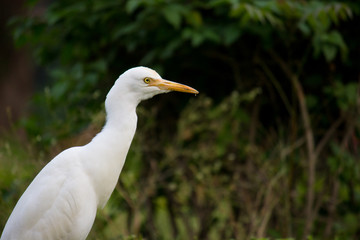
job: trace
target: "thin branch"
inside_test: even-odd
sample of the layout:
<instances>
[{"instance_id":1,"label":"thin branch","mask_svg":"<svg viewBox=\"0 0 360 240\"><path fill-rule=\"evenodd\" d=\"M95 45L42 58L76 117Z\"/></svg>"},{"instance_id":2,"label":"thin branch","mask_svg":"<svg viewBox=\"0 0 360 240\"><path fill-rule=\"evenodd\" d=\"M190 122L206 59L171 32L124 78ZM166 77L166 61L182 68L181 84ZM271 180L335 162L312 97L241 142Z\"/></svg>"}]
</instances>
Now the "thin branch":
<instances>
[{"instance_id":1,"label":"thin branch","mask_svg":"<svg viewBox=\"0 0 360 240\"><path fill-rule=\"evenodd\" d=\"M257 234L255 235L260 238L265 236L265 234L269 220L273 212L275 205L279 202L279 198L276 193L276 190L273 190L275 186L281 177L284 175L285 171L279 171L271 180L269 184L265 187L267 188L264 198L263 206L260 214L262 218L257 230Z\"/></svg>"},{"instance_id":2,"label":"thin branch","mask_svg":"<svg viewBox=\"0 0 360 240\"><path fill-rule=\"evenodd\" d=\"M291 81L296 93L299 103L300 111L302 118L305 131L306 144L307 148L308 162L308 186L307 197L306 212L306 221L304 231L303 240L307 237L311 231L313 225L314 217L313 209L314 201L314 195L315 191L314 187L316 178L316 171L315 173L316 165L316 159L314 137L309 114L306 104L305 94L298 78L298 75L294 74L286 62L278 55L273 51L269 49L269 53L272 57L279 65L285 74Z\"/></svg>"},{"instance_id":3,"label":"thin branch","mask_svg":"<svg viewBox=\"0 0 360 240\"><path fill-rule=\"evenodd\" d=\"M335 212L338 201L337 201L340 184L338 178L337 180L339 173L339 169L338 169L334 177L335 181L334 182L333 190L331 196L329 205L328 210L329 213L327 218L324 236L325 239L329 239L331 236L332 229L335 216Z\"/></svg>"},{"instance_id":4,"label":"thin branch","mask_svg":"<svg viewBox=\"0 0 360 240\"><path fill-rule=\"evenodd\" d=\"M338 203L338 196L340 185L339 178L338 178L343 168L339 167L336 172L334 178L334 184L332 193L328 209L329 214L328 215L326 223L325 231L324 235L325 239L330 237L332 232L333 224L335 218L336 208L336 207ZM349 119L348 122L344 137L343 138L341 142L340 148L343 152L344 151L350 140L355 127L355 123ZM345 116L345 114L342 115Z\"/></svg>"},{"instance_id":5,"label":"thin branch","mask_svg":"<svg viewBox=\"0 0 360 240\"><path fill-rule=\"evenodd\" d=\"M330 127L327 131L326 133L317 145L316 149L315 150L316 158L318 158L321 152L329 141L337 129L344 120L345 118L343 113Z\"/></svg>"},{"instance_id":6,"label":"thin branch","mask_svg":"<svg viewBox=\"0 0 360 240\"><path fill-rule=\"evenodd\" d=\"M135 204L128 193L128 192L123 189L123 187L121 187L118 183L115 188L116 188L116 189L122 196L127 203L130 208L133 209L135 208Z\"/></svg>"},{"instance_id":7,"label":"thin branch","mask_svg":"<svg viewBox=\"0 0 360 240\"><path fill-rule=\"evenodd\" d=\"M262 60L259 60L257 61L264 72L275 88L283 102L287 111L291 117L293 115L292 112L293 112L292 107L286 95L279 82L269 68Z\"/></svg>"},{"instance_id":8,"label":"thin branch","mask_svg":"<svg viewBox=\"0 0 360 240\"><path fill-rule=\"evenodd\" d=\"M255 146L258 121L259 114L260 104L258 100L256 100L254 104L254 106L251 115L251 121L249 131L249 145L251 146Z\"/></svg>"},{"instance_id":9,"label":"thin branch","mask_svg":"<svg viewBox=\"0 0 360 240\"><path fill-rule=\"evenodd\" d=\"M291 145L286 147L281 151L280 152L280 157L281 159L285 159L288 155L292 154L295 150L299 148L304 144L305 140L304 136L303 138L302 136L301 138L297 140Z\"/></svg>"}]
</instances>

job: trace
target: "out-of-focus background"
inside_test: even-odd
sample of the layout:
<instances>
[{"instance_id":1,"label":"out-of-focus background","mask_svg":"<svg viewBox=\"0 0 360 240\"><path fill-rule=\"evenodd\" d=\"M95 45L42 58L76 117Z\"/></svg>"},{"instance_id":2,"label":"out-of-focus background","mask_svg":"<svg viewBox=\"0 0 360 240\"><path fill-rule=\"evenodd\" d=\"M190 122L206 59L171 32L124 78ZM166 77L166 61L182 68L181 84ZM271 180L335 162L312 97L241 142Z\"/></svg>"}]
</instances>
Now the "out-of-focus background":
<instances>
[{"instance_id":1,"label":"out-of-focus background","mask_svg":"<svg viewBox=\"0 0 360 240\"><path fill-rule=\"evenodd\" d=\"M264 1L218 0L201 1L155 0L65 0L53 1L15 0L1 3L0 36L0 229L2 229L16 202L38 171L54 156L67 147L87 143L101 128L105 118L103 102L108 91L119 75L130 67L142 65L154 68L165 78L190 85L201 92L198 96L176 93L162 95L142 103L138 108L138 129L118 184L108 204L100 211L88 239L210 239L360 239L360 229L360 1L298 1L272 0Z\"/></svg>"}]
</instances>

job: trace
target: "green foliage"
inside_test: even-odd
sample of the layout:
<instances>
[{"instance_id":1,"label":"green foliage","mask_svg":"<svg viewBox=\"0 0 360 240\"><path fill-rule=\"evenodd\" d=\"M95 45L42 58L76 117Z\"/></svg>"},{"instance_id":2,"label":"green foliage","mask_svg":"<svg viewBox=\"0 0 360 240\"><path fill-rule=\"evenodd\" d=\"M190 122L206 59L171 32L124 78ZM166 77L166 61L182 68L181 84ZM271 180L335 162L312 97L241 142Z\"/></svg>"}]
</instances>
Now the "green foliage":
<instances>
[{"instance_id":1,"label":"green foliage","mask_svg":"<svg viewBox=\"0 0 360 240\"><path fill-rule=\"evenodd\" d=\"M130 0L83 0L75 1L63 0L52 3L42 16L17 17L11 21L15 42L20 46L29 44L38 63L46 70L47 78L44 88L34 97L32 114L22 122L30 137L42 146L59 147L59 143L85 131L87 124L99 125L98 118L104 118L102 102L117 76L130 67L138 65L146 65L159 71L165 78L189 84L200 91L200 95L190 100L188 96L170 94L144 103L138 108L139 121L138 130L118 185L109 203L100 213L89 239L157 239L285 239L332 239L355 239L359 234L360 177L358 144L360 140L359 103L359 37L353 33L358 31L360 5L354 2L322 1L257 1L223 0L200 1ZM19 170L18 175L1 169L3 182L0 187L5 200L11 188L16 192L7 203L1 202L1 208L7 210L25 186L23 182L16 185L15 178L28 179L34 171ZM19 165L26 170L26 153L19 156ZM5 147L0 149L0 157L9 150ZM4 163L15 156L2 157ZM3 165L9 170L14 166Z\"/></svg>"},{"instance_id":2,"label":"green foliage","mask_svg":"<svg viewBox=\"0 0 360 240\"><path fill-rule=\"evenodd\" d=\"M324 55L329 63L339 54L345 59L348 53L348 49L339 31L331 28L352 17L353 13L348 5L336 2L324 3L313 1L307 4L289 1L258 1L250 2L219 0L205 2L197 0L184 5L179 1L152 1L84 0L75 2L69 1L58 1L53 3L43 16L37 17L13 19L15 41L19 45L30 44L38 62L47 68L48 74L52 81L46 91L38 95L35 107L36 115L24 122L26 128L34 135L37 130L35 125L40 123L43 128L41 142L54 143L54 137L65 136L74 131L82 130L87 119L99 109L99 102L103 99L106 92L117 75L127 68L138 64L149 65L159 70L165 69L169 72L192 63L197 60L181 63L180 58L187 58L193 48L203 47L199 54L209 47L236 49L244 36L251 35L260 40L265 47L272 48L275 43L272 36L279 33L282 41L288 42L288 30L309 39L314 49L314 56ZM59 127L69 120L73 121L71 126Z\"/></svg>"},{"instance_id":3,"label":"green foliage","mask_svg":"<svg viewBox=\"0 0 360 240\"><path fill-rule=\"evenodd\" d=\"M31 181L36 173L39 171L44 164L41 162L42 158L41 155L35 155L30 147L24 148L17 139L11 136L3 137L0 141L0 211L0 225L4 226L7 219L10 214L12 209L24 190Z\"/></svg>"},{"instance_id":4,"label":"green foliage","mask_svg":"<svg viewBox=\"0 0 360 240\"><path fill-rule=\"evenodd\" d=\"M334 86L329 86L325 88L324 89L325 92L330 95L336 99L336 103L341 110L346 112L351 111L353 112L356 111L357 105L357 100L359 92L359 87L357 83L355 82L345 83L345 84L339 81L335 81L333 85Z\"/></svg>"}]
</instances>

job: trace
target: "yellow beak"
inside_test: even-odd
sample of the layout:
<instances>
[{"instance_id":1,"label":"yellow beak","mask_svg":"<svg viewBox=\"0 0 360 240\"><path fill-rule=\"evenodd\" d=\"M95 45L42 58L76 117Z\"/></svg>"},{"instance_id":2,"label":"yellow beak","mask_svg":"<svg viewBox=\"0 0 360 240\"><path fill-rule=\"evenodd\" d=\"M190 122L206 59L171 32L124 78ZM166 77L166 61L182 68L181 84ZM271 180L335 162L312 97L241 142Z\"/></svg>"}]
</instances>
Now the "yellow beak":
<instances>
[{"instance_id":1,"label":"yellow beak","mask_svg":"<svg viewBox=\"0 0 360 240\"><path fill-rule=\"evenodd\" d=\"M198 94L199 92L195 89L185 85L178 83L162 79L152 79L150 83L149 82L149 86L155 86L159 88L159 89L171 91L175 91L189 93Z\"/></svg>"}]
</instances>

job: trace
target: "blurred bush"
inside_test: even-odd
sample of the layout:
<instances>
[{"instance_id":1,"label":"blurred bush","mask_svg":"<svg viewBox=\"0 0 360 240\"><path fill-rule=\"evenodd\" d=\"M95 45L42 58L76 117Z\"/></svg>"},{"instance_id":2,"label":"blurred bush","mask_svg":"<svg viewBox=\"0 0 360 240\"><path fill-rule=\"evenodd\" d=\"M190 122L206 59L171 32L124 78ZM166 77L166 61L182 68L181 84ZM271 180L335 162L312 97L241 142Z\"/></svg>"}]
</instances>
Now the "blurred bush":
<instances>
[{"instance_id":1,"label":"blurred bush","mask_svg":"<svg viewBox=\"0 0 360 240\"><path fill-rule=\"evenodd\" d=\"M130 239L142 236L147 239L249 239L253 237L329 239L354 239L359 237L360 206L359 143L360 132L359 59L360 41L358 31L360 4L350 1L251 1L229 0L196 1L132 0L86 0L73 1L64 0L53 2L42 16L31 15L35 2L29 1L29 16L14 18L11 23L16 43L20 46L27 45L32 49L37 62L46 69L49 80L44 89L34 97L32 115L22 122L29 135L37 145L55 147L64 139L68 139L86 131L89 122L99 127L98 116L103 116L102 102L117 76L130 67L138 65L146 65L155 69L166 78L191 85L200 91L200 96L190 100L188 95L162 96L142 104L138 109L139 127L118 186L109 203L101 212L89 239L117 239L128 235Z\"/></svg>"}]
</instances>

